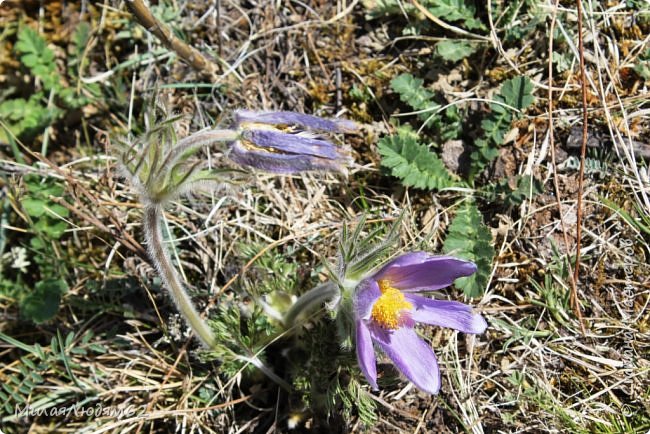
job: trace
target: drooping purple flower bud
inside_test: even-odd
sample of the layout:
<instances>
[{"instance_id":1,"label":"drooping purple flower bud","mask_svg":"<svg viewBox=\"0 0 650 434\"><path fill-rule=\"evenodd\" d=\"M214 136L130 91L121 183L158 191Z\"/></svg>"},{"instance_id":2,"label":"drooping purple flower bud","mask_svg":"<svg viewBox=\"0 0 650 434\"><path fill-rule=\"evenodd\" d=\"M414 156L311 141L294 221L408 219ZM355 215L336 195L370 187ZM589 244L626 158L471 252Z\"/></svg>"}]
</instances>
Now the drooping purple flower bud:
<instances>
[{"instance_id":1,"label":"drooping purple flower bud","mask_svg":"<svg viewBox=\"0 0 650 434\"><path fill-rule=\"evenodd\" d=\"M430 346L419 337L413 327L417 322L452 328L467 333L483 333L488 325L481 315L473 313L470 306L458 302L433 299L416 294L416 292L435 290L451 285L456 278L471 275L476 271L476 266L471 262L448 256L435 256L422 252L413 252L401 256L390 262L371 276L361 281L354 291L353 300L356 334L356 351L361 370L370 384L377 389L376 358L373 343L377 345L393 362L402 373L420 389L436 395L440 388L440 373L435 355Z\"/></svg>"},{"instance_id":2,"label":"drooping purple flower bud","mask_svg":"<svg viewBox=\"0 0 650 434\"><path fill-rule=\"evenodd\" d=\"M313 133L334 133L353 132L359 129L355 123L347 120L325 119L314 116L290 112L256 112L241 110L235 112L236 127L240 133L239 140L230 143L229 158L238 164L274 173L286 174L307 171L331 171L346 172L346 166L350 163L349 148L336 145L328 140L318 137Z\"/></svg>"},{"instance_id":3,"label":"drooping purple flower bud","mask_svg":"<svg viewBox=\"0 0 650 434\"><path fill-rule=\"evenodd\" d=\"M236 124L240 125L245 123L256 124L264 124L276 126L297 127L305 130L309 130L318 132L341 133L353 133L357 131L359 127L355 122L344 119L327 119L316 116L287 111L271 112L257 112L246 110L238 110L235 113Z\"/></svg>"}]
</instances>

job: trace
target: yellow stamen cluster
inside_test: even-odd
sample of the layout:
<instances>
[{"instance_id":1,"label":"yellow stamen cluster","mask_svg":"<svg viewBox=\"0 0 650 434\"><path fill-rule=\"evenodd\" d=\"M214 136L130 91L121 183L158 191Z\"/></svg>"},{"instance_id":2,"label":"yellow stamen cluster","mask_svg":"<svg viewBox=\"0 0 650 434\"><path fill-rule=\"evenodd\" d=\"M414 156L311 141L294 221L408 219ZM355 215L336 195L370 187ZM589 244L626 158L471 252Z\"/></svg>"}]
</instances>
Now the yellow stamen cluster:
<instances>
[{"instance_id":1,"label":"yellow stamen cluster","mask_svg":"<svg viewBox=\"0 0 650 434\"><path fill-rule=\"evenodd\" d=\"M373 320L384 328L393 330L403 325L403 311L413 309L413 305L407 301L401 291L390 286L390 282L386 280L379 280L378 283L382 295L376 301L373 306L371 316Z\"/></svg>"}]
</instances>

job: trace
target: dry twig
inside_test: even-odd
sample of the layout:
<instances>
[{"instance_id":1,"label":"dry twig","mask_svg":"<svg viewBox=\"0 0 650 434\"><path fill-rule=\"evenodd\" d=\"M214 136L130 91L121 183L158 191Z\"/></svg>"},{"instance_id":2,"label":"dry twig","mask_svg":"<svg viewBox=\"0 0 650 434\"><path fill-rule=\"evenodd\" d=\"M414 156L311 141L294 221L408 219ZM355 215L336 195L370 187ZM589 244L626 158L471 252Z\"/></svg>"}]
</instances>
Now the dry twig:
<instances>
[{"instance_id":1,"label":"dry twig","mask_svg":"<svg viewBox=\"0 0 650 434\"><path fill-rule=\"evenodd\" d=\"M554 139L553 122L553 64L552 60L553 52L554 32L557 16L557 11L559 4L559 0L555 0L553 7L553 11L549 28L548 68L548 101L549 145L551 155L553 170L553 182L555 195L563 238L567 254L567 264L569 273L571 288L571 299L575 314L579 319L582 330L584 334L584 327L580 309L576 305L573 301L576 300L577 288L577 276L573 272L571 263L569 259L569 251L570 247L567 230L562 211L561 196L559 185Z\"/></svg>"},{"instance_id":2,"label":"dry twig","mask_svg":"<svg viewBox=\"0 0 650 434\"><path fill-rule=\"evenodd\" d=\"M578 22L578 46L580 64L581 78L582 109L583 119L582 140L579 177L578 186L576 234L576 253L575 264L573 272L573 284L571 295L571 303L574 310L579 319L583 334L585 334L585 327L580 308L577 290L577 285L579 278L581 243L582 221L582 199L584 187L584 173L588 132L587 96L586 81L586 72L584 55L583 34L583 13L581 0L577 0Z\"/></svg>"},{"instance_id":3,"label":"dry twig","mask_svg":"<svg viewBox=\"0 0 650 434\"><path fill-rule=\"evenodd\" d=\"M143 0L126 0L126 4L129 9L138 22L148 31L155 35L168 49L172 50L176 53L186 62L209 79L216 79L220 69L218 66L209 60L201 53L178 38L165 26L156 19L145 4Z\"/></svg>"}]
</instances>

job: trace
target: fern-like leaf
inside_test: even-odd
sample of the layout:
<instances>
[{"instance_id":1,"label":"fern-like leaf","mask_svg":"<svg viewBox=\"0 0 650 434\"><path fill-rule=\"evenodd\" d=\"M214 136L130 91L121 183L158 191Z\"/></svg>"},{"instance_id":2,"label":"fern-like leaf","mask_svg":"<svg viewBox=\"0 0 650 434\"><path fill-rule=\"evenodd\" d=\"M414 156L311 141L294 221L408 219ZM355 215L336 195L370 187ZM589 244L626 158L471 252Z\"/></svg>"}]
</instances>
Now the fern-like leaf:
<instances>
[{"instance_id":1,"label":"fern-like leaf","mask_svg":"<svg viewBox=\"0 0 650 434\"><path fill-rule=\"evenodd\" d=\"M465 27L470 30L475 29L486 29L482 22L475 17L476 13L474 6L464 0L427 0L422 2L425 6L433 15L441 18L449 22L459 21L463 22Z\"/></svg>"},{"instance_id":2,"label":"fern-like leaf","mask_svg":"<svg viewBox=\"0 0 650 434\"><path fill-rule=\"evenodd\" d=\"M27 26L22 26L18 34L18 39L14 49L21 54L20 60L23 64L30 69L33 75L41 79L45 89L49 90L58 86L60 87L60 77L56 69L54 52L48 47L45 39L34 30Z\"/></svg>"},{"instance_id":3,"label":"fern-like leaf","mask_svg":"<svg viewBox=\"0 0 650 434\"><path fill-rule=\"evenodd\" d=\"M418 136L412 131L403 127L398 130L397 135L387 136L381 139L378 144L378 150L382 157L382 166L390 168L392 175L401 179L403 185L422 189L437 190L455 185L454 180L441 161L428 147L418 142Z\"/></svg>"},{"instance_id":4,"label":"fern-like leaf","mask_svg":"<svg viewBox=\"0 0 650 434\"><path fill-rule=\"evenodd\" d=\"M470 180L498 155L497 147L503 144L505 135L509 130L513 121L520 117L520 112L528 107L535 101L532 94L533 86L527 77L519 76L504 82L499 94L494 97L494 102L490 104L491 114L481 122L484 136L474 141L476 149L471 155L472 167L470 174ZM516 108L519 112L514 112L510 107Z\"/></svg>"},{"instance_id":5,"label":"fern-like leaf","mask_svg":"<svg viewBox=\"0 0 650 434\"><path fill-rule=\"evenodd\" d=\"M432 100L434 95L423 86L423 80L415 77L408 73L404 73L391 80L391 88L400 95L401 101L407 104L416 110L430 110L435 109L440 106Z\"/></svg>"},{"instance_id":6,"label":"fern-like leaf","mask_svg":"<svg viewBox=\"0 0 650 434\"><path fill-rule=\"evenodd\" d=\"M483 223L481 215L473 201L465 201L458 211L450 226L448 235L443 246L444 252L472 261L477 265L478 271L470 276L457 279L454 284L463 290L468 297L478 297L482 295L487 286L491 271L491 267L494 255L494 249L491 244L492 239L490 229Z\"/></svg>"}]
</instances>

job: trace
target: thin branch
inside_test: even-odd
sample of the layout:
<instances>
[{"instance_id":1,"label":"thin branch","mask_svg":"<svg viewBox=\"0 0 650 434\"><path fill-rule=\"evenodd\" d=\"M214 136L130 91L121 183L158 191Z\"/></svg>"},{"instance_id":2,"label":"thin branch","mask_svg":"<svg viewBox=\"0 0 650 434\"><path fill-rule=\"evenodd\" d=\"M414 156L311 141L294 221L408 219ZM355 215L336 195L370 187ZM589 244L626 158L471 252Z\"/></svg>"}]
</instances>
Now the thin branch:
<instances>
[{"instance_id":1,"label":"thin branch","mask_svg":"<svg viewBox=\"0 0 650 434\"><path fill-rule=\"evenodd\" d=\"M574 279L575 285L571 294L571 303L579 318L583 335L585 331L584 323L582 319L577 291L577 283L579 279L581 244L582 220L582 202L584 187L584 173L587 143L588 125L587 100L586 75L586 71L584 55L583 34L583 21L582 0L577 0L578 22L578 32L579 54L581 77L582 109L583 119L582 140L577 203L576 243L576 254L574 270Z\"/></svg>"},{"instance_id":2,"label":"thin branch","mask_svg":"<svg viewBox=\"0 0 650 434\"><path fill-rule=\"evenodd\" d=\"M216 79L220 70L219 66L209 60L201 53L178 38L164 25L157 20L146 5L143 0L126 0L126 5L136 19L144 28L155 36L162 42L164 46L178 54L178 56L195 69L205 75L210 79Z\"/></svg>"},{"instance_id":3,"label":"thin branch","mask_svg":"<svg viewBox=\"0 0 650 434\"><path fill-rule=\"evenodd\" d=\"M553 171L553 183L557 207L559 212L560 226L562 231L563 239L567 255L567 263L572 294L576 292L577 286L574 276L569 254L570 247L567 230L562 210L561 195L559 188L559 183L554 140L553 111L553 66L552 57L553 53L554 33L557 16L557 11L560 0L555 0L549 29L548 66L548 117L549 145L551 156Z\"/></svg>"}]
</instances>

